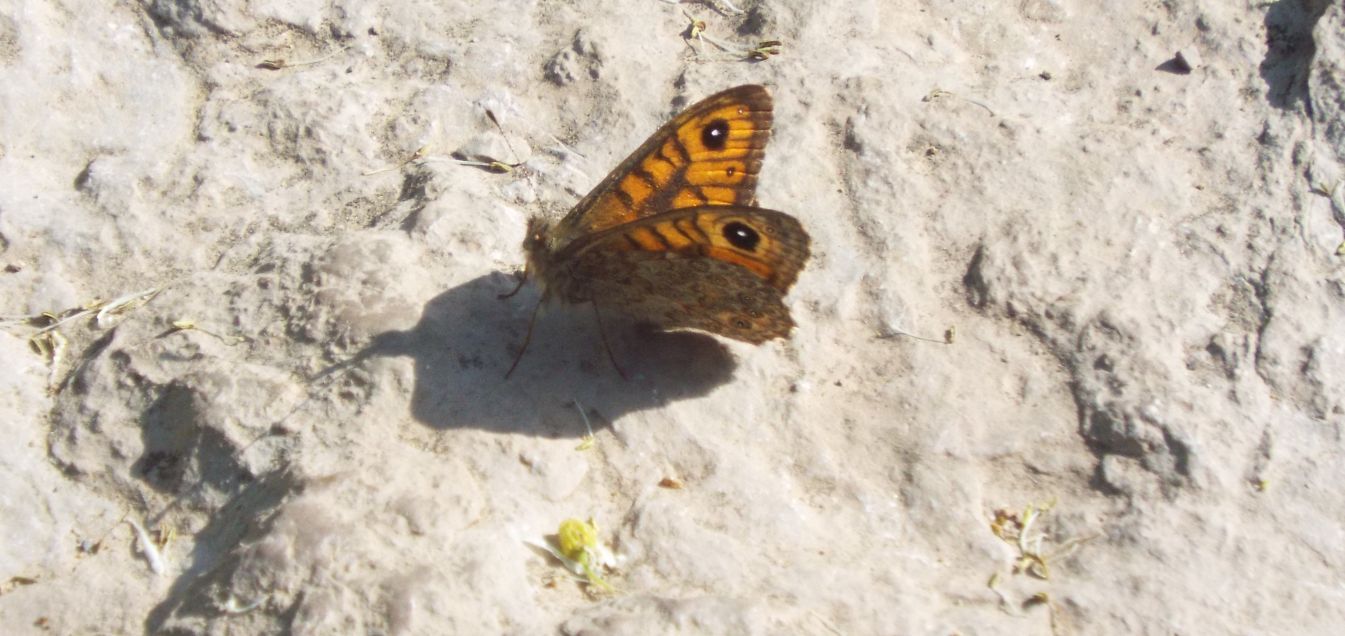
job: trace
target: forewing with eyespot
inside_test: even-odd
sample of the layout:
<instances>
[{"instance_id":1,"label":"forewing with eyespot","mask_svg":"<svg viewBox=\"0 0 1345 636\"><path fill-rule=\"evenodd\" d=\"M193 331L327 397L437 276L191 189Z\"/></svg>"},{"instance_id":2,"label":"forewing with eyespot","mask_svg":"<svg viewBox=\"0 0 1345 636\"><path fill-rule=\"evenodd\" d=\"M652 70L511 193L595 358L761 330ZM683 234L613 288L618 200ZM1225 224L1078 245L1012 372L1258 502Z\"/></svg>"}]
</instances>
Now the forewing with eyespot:
<instances>
[{"instance_id":1,"label":"forewing with eyespot","mask_svg":"<svg viewBox=\"0 0 1345 636\"><path fill-rule=\"evenodd\" d=\"M670 210L705 205L754 205L756 185L773 121L771 96L763 86L744 85L721 92L694 104L658 130L576 205L554 230L560 247L589 234Z\"/></svg>"}]
</instances>

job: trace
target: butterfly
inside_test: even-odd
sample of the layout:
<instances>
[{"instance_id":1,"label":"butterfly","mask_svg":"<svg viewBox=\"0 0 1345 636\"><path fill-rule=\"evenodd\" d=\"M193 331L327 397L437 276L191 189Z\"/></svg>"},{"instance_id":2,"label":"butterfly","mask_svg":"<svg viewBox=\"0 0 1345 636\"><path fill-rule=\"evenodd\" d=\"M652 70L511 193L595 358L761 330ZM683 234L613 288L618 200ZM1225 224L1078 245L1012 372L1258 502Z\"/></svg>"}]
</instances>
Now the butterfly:
<instances>
[{"instance_id":1,"label":"butterfly","mask_svg":"<svg viewBox=\"0 0 1345 636\"><path fill-rule=\"evenodd\" d=\"M601 328L603 311L612 311L662 330L697 330L755 344L787 336L795 324L783 300L809 257L810 238L797 219L783 212L756 207L755 190L773 120L771 95L763 86L743 85L720 92L692 105L656 132L556 223L534 216L529 222L523 246L528 261L518 287L534 276L542 291L542 303L555 299L571 304L592 303ZM507 376L515 369L528 345L537 314L534 310L525 342Z\"/></svg>"}]
</instances>

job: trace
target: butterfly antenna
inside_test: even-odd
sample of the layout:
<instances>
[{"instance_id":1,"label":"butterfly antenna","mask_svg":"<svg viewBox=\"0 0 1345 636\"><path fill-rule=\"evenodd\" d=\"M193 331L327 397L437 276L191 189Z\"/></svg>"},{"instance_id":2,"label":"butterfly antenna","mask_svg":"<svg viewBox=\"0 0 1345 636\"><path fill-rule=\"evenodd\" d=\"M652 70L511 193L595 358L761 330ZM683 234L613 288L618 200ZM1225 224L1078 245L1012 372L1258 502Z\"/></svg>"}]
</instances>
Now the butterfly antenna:
<instances>
[{"instance_id":1,"label":"butterfly antenna","mask_svg":"<svg viewBox=\"0 0 1345 636\"><path fill-rule=\"evenodd\" d=\"M506 167L511 170L522 165L524 162L519 160L519 156L513 147L509 139L492 110L486 108L486 114L502 137L514 160L513 163L504 164L500 161L502 167Z\"/></svg>"},{"instance_id":2,"label":"butterfly antenna","mask_svg":"<svg viewBox=\"0 0 1345 636\"><path fill-rule=\"evenodd\" d=\"M510 367L504 377L507 381L521 361L529 346L535 324L542 302L540 299L535 306L529 321L528 327L523 344Z\"/></svg>"},{"instance_id":3,"label":"butterfly antenna","mask_svg":"<svg viewBox=\"0 0 1345 636\"><path fill-rule=\"evenodd\" d=\"M599 329L601 339L609 359L613 367L624 381L629 381L629 377L617 362L609 343L607 336L606 331L597 302L595 300L592 304L594 313Z\"/></svg>"}]
</instances>

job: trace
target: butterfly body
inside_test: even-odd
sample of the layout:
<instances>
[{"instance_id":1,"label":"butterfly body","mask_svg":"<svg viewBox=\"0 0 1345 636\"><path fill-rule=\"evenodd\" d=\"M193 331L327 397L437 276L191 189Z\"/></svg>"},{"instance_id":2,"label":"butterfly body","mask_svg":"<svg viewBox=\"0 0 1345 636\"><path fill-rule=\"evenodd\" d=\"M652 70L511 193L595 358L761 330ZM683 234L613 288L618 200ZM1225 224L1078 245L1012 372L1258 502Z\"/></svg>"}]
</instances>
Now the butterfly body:
<instances>
[{"instance_id":1,"label":"butterfly body","mask_svg":"<svg viewBox=\"0 0 1345 636\"><path fill-rule=\"evenodd\" d=\"M795 324L782 300L809 256L809 237L797 220L788 214L756 207L755 188L771 126L771 98L762 86L741 86L706 98L667 123L555 224L537 217L530 221L524 244L529 272L543 289L543 300L556 299L569 303L587 303L663 329L695 329L753 343L787 336Z\"/></svg>"}]
</instances>

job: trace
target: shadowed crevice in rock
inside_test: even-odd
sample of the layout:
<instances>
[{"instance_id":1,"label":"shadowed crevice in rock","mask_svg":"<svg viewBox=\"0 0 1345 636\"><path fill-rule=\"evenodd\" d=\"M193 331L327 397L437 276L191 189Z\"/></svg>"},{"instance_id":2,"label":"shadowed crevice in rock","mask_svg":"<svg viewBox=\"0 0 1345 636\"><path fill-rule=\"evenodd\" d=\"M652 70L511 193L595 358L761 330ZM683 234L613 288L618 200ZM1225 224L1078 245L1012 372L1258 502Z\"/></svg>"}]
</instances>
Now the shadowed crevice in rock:
<instances>
[{"instance_id":1,"label":"shadowed crevice in rock","mask_svg":"<svg viewBox=\"0 0 1345 636\"><path fill-rule=\"evenodd\" d=\"M1311 112L1311 103L1308 90L1308 81L1316 46L1313 36L1313 29L1330 4L1329 0L1281 0L1268 7L1264 21L1266 33L1266 54L1259 68L1260 77L1267 83L1269 104L1285 110L1295 108L1301 103Z\"/></svg>"},{"instance_id":2,"label":"shadowed crevice in rock","mask_svg":"<svg viewBox=\"0 0 1345 636\"><path fill-rule=\"evenodd\" d=\"M174 382L165 387L162 393L142 416L140 426L144 451L131 468L133 475L161 492L179 493L186 482L220 488L245 473L238 464L230 444L219 432L201 422L202 402L210 400L209 396L199 395L194 388L183 382Z\"/></svg>"},{"instance_id":3,"label":"shadowed crevice in rock","mask_svg":"<svg viewBox=\"0 0 1345 636\"><path fill-rule=\"evenodd\" d=\"M246 588L262 587L254 581L239 581L237 575L243 562L245 537L259 539L270 534L275 517L273 512L290 495L302 489L288 470L279 469L245 485L223 506L208 517L209 521L195 536L189 564L177 577L161 602L145 618L145 633L154 634L177 633L196 633L192 630L182 629L182 625L195 625L229 615L222 608L236 591Z\"/></svg>"}]
</instances>

